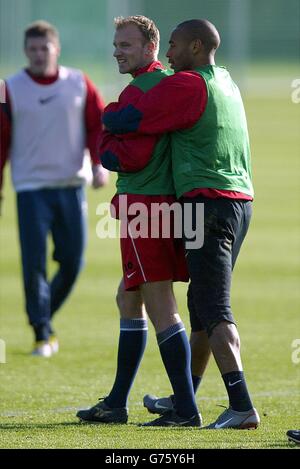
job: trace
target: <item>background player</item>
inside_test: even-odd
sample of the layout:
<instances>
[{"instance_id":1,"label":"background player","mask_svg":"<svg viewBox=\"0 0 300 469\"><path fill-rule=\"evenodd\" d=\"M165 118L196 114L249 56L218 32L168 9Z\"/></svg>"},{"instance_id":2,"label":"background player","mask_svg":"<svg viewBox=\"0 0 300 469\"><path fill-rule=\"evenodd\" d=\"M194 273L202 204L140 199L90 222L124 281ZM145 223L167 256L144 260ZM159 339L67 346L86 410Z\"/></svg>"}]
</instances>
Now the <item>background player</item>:
<instances>
[{"instance_id":1,"label":"background player","mask_svg":"<svg viewBox=\"0 0 300 469\"><path fill-rule=\"evenodd\" d=\"M104 106L103 101L92 82L79 70L58 66L60 51L59 35L55 27L44 21L37 21L29 26L24 32L24 51L29 64L27 68L6 79L6 102L1 104L1 148L0 189L2 185L3 170L6 160L10 157L12 180L17 196L18 221L27 315L35 337L34 355L48 357L58 350L58 342L52 327L53 316L62 304L72 289L82 265L85 242L85 198L84 189L85 177L82 173L85 146L89 149L93 163L93 187L98 188L108 183L108 173L99 163L96 151L98 140L102 130L101 117ZM46 247L48 232L52 235L54 246L53 259L58 262L59 267L52 280L48 283L46 269Z\"/></svg>"}]
</instances>

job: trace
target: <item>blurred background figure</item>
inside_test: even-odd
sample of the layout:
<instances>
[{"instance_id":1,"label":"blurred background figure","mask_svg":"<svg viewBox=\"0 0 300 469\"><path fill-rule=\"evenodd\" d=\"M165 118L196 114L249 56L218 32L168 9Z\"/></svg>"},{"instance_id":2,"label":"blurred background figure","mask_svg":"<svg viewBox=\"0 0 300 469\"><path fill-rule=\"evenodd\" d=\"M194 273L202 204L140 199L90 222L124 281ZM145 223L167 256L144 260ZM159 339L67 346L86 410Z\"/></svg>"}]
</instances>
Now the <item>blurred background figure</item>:
<instances>
[{"instance_id":1,"label":"blurred background figure","mask_svg":"<svg viewBox=\"0 0 300 469\"><path fill-rule=\"evenodd\" d=\"M85 147L89 149L92 161L92 184L96 189L108 183L108 173L99 163L96 150L102 129L101 119L104 103L94 85L80 70L59 66L60 44L58 33L54 26L44 21L38 21L28 26L24 34L24 50L29 66L6 80L4 101L1 105L1 163L0 181L2 186L2 173L6 160L10 159L13 185L17 195L17 209L27 316L34 332L35 343L32 355L47 357L58 351L58 341L52 326L53 315L60 307L70 292L82 267L85 242L85 216L86 206L84 188L86 178L83 169ZM50 232L52 236L54 247L53 258L60 266L51 281L47 281L46 256L47 238Z\"/></svg>"}]
</instances>

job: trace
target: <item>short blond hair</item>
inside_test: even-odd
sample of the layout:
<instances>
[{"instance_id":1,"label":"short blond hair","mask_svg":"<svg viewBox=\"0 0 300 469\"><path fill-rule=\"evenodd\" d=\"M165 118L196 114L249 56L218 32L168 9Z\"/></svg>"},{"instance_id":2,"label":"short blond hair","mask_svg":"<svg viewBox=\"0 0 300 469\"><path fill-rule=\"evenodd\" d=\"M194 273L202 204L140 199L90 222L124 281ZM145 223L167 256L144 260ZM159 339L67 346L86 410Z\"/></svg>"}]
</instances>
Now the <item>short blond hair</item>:
<instances>
[{"instance_id":1,"label":"short blond hair","mask_svg":"<svg viewBox=\"0 0 300 469\"><path fill-rule=\"evenodd\" d=\"M159 31L154 22L154 21L142 15L137 15L133 16L123 17L122 16L114 18L114 23L117 30L130 24L136 25L142 34L145 39L145 42L153 42L155 46L156 51L158 52L159 48L160 35Z\"/></svg>"}]
</instances>

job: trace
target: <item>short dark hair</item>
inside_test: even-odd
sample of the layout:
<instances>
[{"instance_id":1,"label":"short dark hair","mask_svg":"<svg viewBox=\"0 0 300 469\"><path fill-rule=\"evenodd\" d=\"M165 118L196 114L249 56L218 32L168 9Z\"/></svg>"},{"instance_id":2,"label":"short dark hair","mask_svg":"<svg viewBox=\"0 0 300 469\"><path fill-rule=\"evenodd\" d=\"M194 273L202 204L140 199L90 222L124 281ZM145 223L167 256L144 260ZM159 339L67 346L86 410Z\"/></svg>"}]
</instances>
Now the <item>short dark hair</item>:
<instances>
[{"instance_id":1,"label":"short dark hair","mask_svg":"<svg viewBox=\"0 0 300 469\"><path fill-rule=\"evenodd\" d=\"M115 26L117 30L121 28L130 24L136 25L144 37L147 42L152 42L155 44L155 48L158 50L159 46L160 36L159 31L155 24L153 20L141 15L132 16L124 17L121 16L114 19Z\"/></svg>"},{"instance_id":2,"label":"short dark hair","mask_svg":"<svg viewBox=\"0 0 300 469\"><path fill-rule=\"evenodd\" d=\"M28 38L45 37L49 37L58 41L59 43L59 34L56 28L51 24L43 20L38 20L28 25L24 32L24 44L25 46Z\"/></svg>"},{"instance_id":3,"label":"short dark hair","mask_svg":"<svg viewBox=\"0 0 300 469\"><path fill-rule=\"evenodd\" d=\"M207 52L213 52L219 47L220 43L220 36L214 24L209 21L205 19L193 19L182 22L175 28L178 29L183 30L188 40L200 39L204 46Z\"/></svg>"}]
</instances>

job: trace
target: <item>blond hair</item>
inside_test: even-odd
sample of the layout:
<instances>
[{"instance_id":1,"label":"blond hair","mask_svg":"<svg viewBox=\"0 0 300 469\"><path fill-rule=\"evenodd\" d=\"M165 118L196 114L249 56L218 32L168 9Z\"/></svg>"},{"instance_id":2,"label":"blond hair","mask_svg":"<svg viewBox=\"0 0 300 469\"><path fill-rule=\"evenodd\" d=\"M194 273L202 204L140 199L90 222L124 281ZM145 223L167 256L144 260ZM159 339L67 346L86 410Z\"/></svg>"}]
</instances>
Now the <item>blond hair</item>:
<instances>
[{"instance_id":1,"label":"blond hair","mask_svg":"<svg viewBox=\"0 0 300 469\"><path fill-rule=\"evenodd\" d=\"M146 42L150 42L154 43L156 52L158 52L159 48L160 35L158 29L155 24L153 20L141 15L137 15L133 16L123 17L122 16L114 18L114 23L117 30L128 25L132 24L136 25L142 34Z\"/></svg>"}]
</instances>

